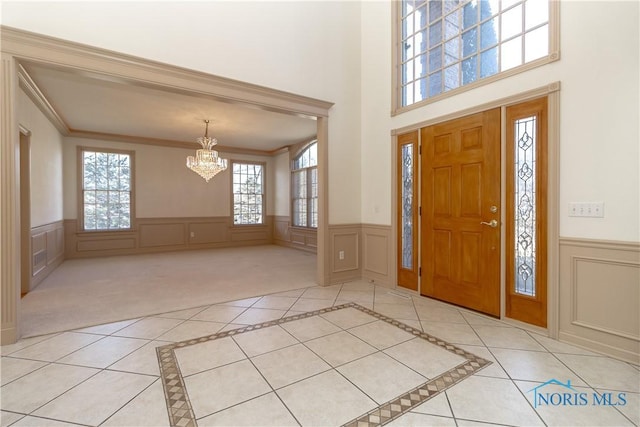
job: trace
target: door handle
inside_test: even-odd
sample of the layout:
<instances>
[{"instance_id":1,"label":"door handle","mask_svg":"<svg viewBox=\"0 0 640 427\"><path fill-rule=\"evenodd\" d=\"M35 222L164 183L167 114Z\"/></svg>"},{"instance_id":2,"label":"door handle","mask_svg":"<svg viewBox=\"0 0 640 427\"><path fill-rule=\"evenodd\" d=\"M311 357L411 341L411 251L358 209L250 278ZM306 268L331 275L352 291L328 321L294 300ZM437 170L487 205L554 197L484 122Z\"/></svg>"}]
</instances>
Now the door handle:
<instances>
[{"instance_id":1,"label":"door handle","mask_svg":"<svg viewBox=\"0 0 640 427\"><path fill-rule=\"evenodd\" d=\"M498 221L494 219L488 222L484 222L484 221L480 223L480 224L489 226L493 228L497 228L498 226Z\"/></svg>"}]
</instances>

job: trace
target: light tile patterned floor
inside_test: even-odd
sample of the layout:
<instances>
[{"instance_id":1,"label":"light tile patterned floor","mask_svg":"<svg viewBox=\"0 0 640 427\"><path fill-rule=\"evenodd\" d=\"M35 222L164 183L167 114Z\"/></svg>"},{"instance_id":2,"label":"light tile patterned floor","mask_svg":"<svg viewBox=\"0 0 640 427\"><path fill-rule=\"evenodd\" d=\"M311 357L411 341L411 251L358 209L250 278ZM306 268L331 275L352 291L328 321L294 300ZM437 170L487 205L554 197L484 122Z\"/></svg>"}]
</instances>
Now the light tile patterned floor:
<instances>
[{"instance_id":1,"label":"light tile patterned floor","mask_svg":"<svg viewBox=\"0 0 640 427\"><path fill-rule=\"evenodd\" d=\"M171 426L166 400L168 383L174 378L186 391L174 390L172 401L188 410L185 420L198 425L256 426L341 425L352 421L385 422L387 414L402 414L388 423L394 426L452 425L640 425L640 368L532 333L456 307L363 282L353 282L335 286L311 288L175 312L28 339L1 348L1 426ZM456 373L460 377L455 384L439 384L444 391L432 390L427 400L425 396L443 374L472 360L492 362L487 366ZM553 379L570 385L575 404L554 405L554 399L568 392L567 387L545 383ZM179 369L172 378L166 369L172 360ZM553 403L545 404L535 393L543 390ZM158 350L166 357L160 370ZM431 336L443 340L434 346Z\"/></svg>"}]
</instances>

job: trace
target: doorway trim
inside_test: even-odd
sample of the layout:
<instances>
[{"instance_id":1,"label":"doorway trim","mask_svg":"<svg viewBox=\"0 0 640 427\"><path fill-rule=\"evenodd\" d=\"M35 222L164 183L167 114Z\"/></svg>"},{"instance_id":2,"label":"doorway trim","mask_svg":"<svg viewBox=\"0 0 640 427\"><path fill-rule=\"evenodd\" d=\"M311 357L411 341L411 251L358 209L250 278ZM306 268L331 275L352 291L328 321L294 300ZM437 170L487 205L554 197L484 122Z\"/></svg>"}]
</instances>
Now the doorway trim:
<instances>
[{"instance_id":1,"label":"doorway trim","mask_svg":"<svg viewBox=\"0 0 640 427\"><path fill-rule=\"evenodd\" d=\"M265 110L315 119L317 123L319 191L319 206L316 280L321 286L329 283L329 274L330 249L328 227L328 144L329 111L333 103L226 78L69 41L16 29L2 26L2 67L0 75L0 86L2 91L1 112L2 177L0 223L3 238L0 259L2 330L0 341L3 345L13 343L19 338L20 256L19 167L18 149L19 145L19 134L16 109L19 79L16 72L21 62L33 62L56 67L61 67L79 74L90 74L106 80L186 94ZM61 129L63 135L71 133L73 129Z\"/></svg>"},{"instance_id":2,"label":"doorway trim","mask_svg":"<svg viewBox=\"0 0 640 427\"><path fill-rule=\"evenodd\" d=\"M31 181L30 177L31 173L31 131L19 125L20 144L19 148L20 164L20 231L21 253L20 257L21 269L21 296L27 293L31 290L32 274L31 241L31 202L30 198L31 192Z\"/></svg>"},{"instance_id":3,"label":"doorway trim","mask_svg":"<svg viewBox=\"0 0 640 427\"><path fill-rule=\"evenodd\" d=\"M503 154L506 146L505 123L505 107L544 96L548 96L548 193L547 208L548 222L547 275L548 279L547 310L547 328L544 329L511 319L505 318L505 275L506 255L504 250L506 238L502 232L501 241L501 305L500 318L517 326L545 333L552 338L557 338L559 329L559 170L559 151L560 137L559 128L560 112L559 105L561 83L557 81L534 89L489 102L403 127L391 130L391 177L393 181L391 195L391 206L395 206L397 199L397 156L398 136L421 128L456 119L498 107L502 108L501 150ZM398 234L396 209L391 209L391 240L397 242ZM397 246L395 251L390 254L389 260L393 268L393 283L397 284ZM501 176L503 183L506 178L506 165L502 155ZM506 190L502 185L501 197L503 203L505 199ZM501 220L505 219L503 210Z\"/></svg>"}]
</instances>

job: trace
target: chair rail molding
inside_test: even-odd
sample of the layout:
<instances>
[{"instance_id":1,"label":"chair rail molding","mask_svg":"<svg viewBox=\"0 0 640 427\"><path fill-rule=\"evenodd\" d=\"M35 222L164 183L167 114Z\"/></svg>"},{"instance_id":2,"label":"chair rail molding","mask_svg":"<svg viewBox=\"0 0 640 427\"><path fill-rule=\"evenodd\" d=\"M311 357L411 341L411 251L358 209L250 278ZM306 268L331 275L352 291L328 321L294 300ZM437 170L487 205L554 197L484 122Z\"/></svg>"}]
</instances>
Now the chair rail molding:
<instances>
[{"instance_id":1,"label":"chair rail molding","mask_svg":"<svg viewBox=\"0 0 640 427\"><path fill-rule=\"evenodd\" d=\"M640 360L640 311L638 307L640 300L640 243L568 238L560 238L560 327L559 336L561 340L577 344L595 351L638 364Z\"/></svg>"}]
</instances>

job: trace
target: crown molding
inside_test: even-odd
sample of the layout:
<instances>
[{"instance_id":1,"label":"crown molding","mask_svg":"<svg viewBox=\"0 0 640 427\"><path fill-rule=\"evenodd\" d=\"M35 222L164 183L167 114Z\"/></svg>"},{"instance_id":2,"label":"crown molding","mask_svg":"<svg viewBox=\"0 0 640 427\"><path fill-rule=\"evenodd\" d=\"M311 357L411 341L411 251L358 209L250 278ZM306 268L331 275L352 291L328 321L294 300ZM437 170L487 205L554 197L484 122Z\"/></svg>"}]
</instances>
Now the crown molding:
<instances>
[{"instance_id":1,"label":"crown molding","mask_svg":"<svg viewBox=\"0 0 640 427\"><path fill-rule=\"evenodd\" d=\"M57 112L37 85L22 65L17 64L19 84L20 87L57 129L62 135L69 135L70 130L67 124Z\"/></svg>"},{"instance_id":2,"label":"crown molding","mask_svg":"<svg viewBox=\"0 0 640 427\"><path fill-rule=\"evenodd\" d=\"M20 86L63 136L192 149L195 143L99 132L71 128L57 111L20 63L42 64L80 75L135 86L150 88L229 103L241 104L245 107L254 108L317 120L320 117L328 117L328 112L333 103L226 78L95 47L5 26L0 25L1 51L16 58ZM288 151L289 145L272 150L262 150L218 145L218 150L223 152L267 156L274 156Z\"/></svg>"},{"instance_id":3,"label":"crown molding","mask_svg":"<svg viewBox=\"0 0 640 427\"><path fill-rule=\"evenodd\" d=\"M189 142L173 140L143 137L119 134L106 133L75 129L70 129L66 137L83 138L97 140L121 142L148 145L159 147L166 147L184 149L196 149L201 147L197 142ZM267 157L276 155L287 150L287 146L278 148L273 150L263 150L247 148L226 146L217 144L215 149L222 153L234 153L250 155L266 156Z\"/></svg>"},{"instance_id":4,"label":"crown molding","mask_svg":"<svg viewBox=\"0 0 640 427\"><path fill-rule=\"evenodd\" d=\"M197 143L164 139L143 137L128 135L99 132L84 130L70 128L58 113L32 78L22 65L18 64L18 75L20 86L34 103L51 122L63 136L103 140L177 148L192 149ZM266 156L274 156L279 154L288 150L288 145L271 150L264 150L217 145L217 150L221 152Z\"/></svg>"},{"instance_id":5,"label":"crown molding","mask_svg":"<svg viewBox=\"0 0 640 427\"><path fill-rule=\"evenodd\" d=\"M149 87L207 98L229 103L240 103L246 106L280 113L296 115L307 118L328 117L328 110L332 107L333 103L308 97L197 71L65 40L5 26L0 26L2 41L1 51L12 55L19 61L29 61L60 67L80 73L88 73L95 77L127 84ZM144 76L139 78L134 78L130 76Z\"/></svg>"}]
</instances>

